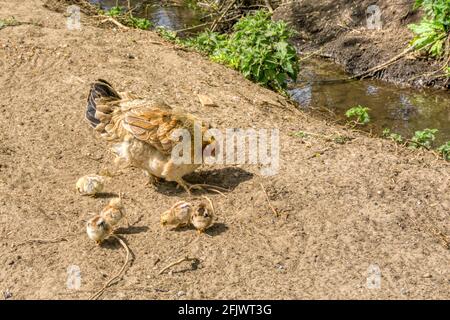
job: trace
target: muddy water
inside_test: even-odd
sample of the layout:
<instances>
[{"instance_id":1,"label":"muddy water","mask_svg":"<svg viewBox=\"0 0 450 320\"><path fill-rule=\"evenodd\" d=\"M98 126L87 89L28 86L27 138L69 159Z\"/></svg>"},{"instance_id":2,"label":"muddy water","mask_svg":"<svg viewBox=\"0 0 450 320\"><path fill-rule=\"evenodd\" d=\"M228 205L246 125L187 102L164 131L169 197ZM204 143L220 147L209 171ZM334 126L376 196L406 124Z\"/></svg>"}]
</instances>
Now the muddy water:
<instances>
[{"instance_id":1,"label":"muddy water","mask_svg":"<svg viewBox=\"0 0 450 320\"><path fill-rule=\"evenodd\" d=\"M347 82L334 80L349 77L339 66L325 60L317 59L310 59L302 62L300 78L290 91L292 98L300 103L304 109L320 108L324 107L334 113L337 118L345 118L345 111L351 107L358 105L362 105L370 108L371 124L367 127L377 133L381 133L384 128L389 128L393 131L401 134L406 137L412 136L416 130L422 130L426 128L434 128L439 129L435 144L439 145L446 141L450 141L450 93L441 91L401 88L389 83L373 80L367 80Z\"/></svg>"},{"instance_id":2,"label":"muddy water","mask_svg":"<svg viewBox=\"0 0 450 320\"><path fill-rule=\"evenodd\" d=\"M362 105L370 108L371 123L366 128L381 134L383 128L390 128L392 132L399 133L406 137L412 136L415 131L427 128L435 128L440 129L435 144L439 145L446 141L450 141L450 93L437 91L404 88L378 81L368 80L348 82L330 81L336 79L342 79L348 77L339 66L324 60L310 59L302 63L298 84L291 85L290 93L292 98L300 103L303 108L308 109L325 108L335 114L336 118L345 119L344 112L352 106ZM201 13L189 7L188 2L183 0L161 1L151 0L143 1L131 0L131 6L136 8L135 15L149 19L157 26L163 26L176 30L200 24ZM116 5L116 0L91 0L92 3L101 5L104 10ZM119 0L119 5L126 6L127 0Z\"/></svg>"},{"instance_id":3,"label":"muddy water","mask_svg":"<svg viewBox=\"0 0 450 320\"><path fill-rule=\"evenodd\" d=\"M202 23L200 19L203 14L197 10L193 10L188 1L180 0L165 1L151 0L138 1L136 0L131 0L131 7L136 9L133 12L135 16L149 19L156 26L163 26L173 30L179 30L191 26L198 25ZM116 5L116 1L120 7L127 7L127 0L121 0L117 1L115 0L90 0L92 4L100 5L102 9L106 10Z\"/></svg>"}]
</instances>

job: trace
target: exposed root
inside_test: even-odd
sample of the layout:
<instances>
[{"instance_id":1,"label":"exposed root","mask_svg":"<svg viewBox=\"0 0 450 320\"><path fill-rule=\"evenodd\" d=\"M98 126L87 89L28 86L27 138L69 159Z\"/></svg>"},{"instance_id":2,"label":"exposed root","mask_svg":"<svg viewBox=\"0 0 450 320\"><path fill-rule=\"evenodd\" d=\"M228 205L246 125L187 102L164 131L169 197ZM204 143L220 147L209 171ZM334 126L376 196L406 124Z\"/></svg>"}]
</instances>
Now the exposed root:
<instances>
[{"instance_id":1,"label":"exposed root","mask_svg":"<svg viewBox=\"0 0 450 320\"><path fill-rule=\"evenodd\" d=\"M126 252L126 256L125 261L122 267L117 274L112 277L104 286L90 297L89 300L96 300L101 296L108 286L110 286L112 282L120 278L126 267L129 261L130 250L129 249L125 242L119 237L115 235L111 235L111 237L113 237L119 241L119 242L125 250Z\"/></svg>"}]
</instances>

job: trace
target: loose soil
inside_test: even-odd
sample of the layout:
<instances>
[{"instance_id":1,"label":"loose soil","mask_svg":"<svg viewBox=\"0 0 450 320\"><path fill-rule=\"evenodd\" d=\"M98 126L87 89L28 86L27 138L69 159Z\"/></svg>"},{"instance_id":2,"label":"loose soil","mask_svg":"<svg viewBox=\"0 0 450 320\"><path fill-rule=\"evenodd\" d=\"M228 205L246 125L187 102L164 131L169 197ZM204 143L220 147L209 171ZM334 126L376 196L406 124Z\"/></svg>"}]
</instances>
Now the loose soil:
<instances>
[{"instance_id":1,"label":"loose soil","mask_svg":"<svg viewBox=\"0 0 450 320\"><path fill-rule=\"evenodd\" d=\"M363 299L449 299L450 166L429 152L414 152L387 141L342 128L302 113L281 96L246 80L237 72L211 62L200 54L183 50L165 42L152 32L98 28L94 19L82 15L82 31L68 31L64 15L44 7L41 0L18 1L0 0L0 20L13 16L19 21L29 23L0 29L0 249L0 291L12 299L87 299L120 269L126 255L117 241L111 240L99 247L87 238L85 224L90 212L99 212L112 196L122 192L131 226L117 229L132 251L132 260L123 277L103 293L102 299L308 299L312 298ZM83 175L107 169L114 173L113 157L104 141L96 137L83 118L89 84L97 78L108 79L118 90L130 90L143 96L158 98L210 121L219 128L279 128L281 147L279 174L271 177L261 176L259 168L251 165L227 165L201 168L186 180L218 185L230 189L224 196L213 193L207 194L216 204L217 221L207 234L197 238L194 230L187 228L176 231L163 230L159 223L159 214L187 195L170 183L163 183L156 189L146 185L147 179L139 170L128 169L107 181L105 192L98 198L82 197L75 192L75 181ZM69 266L78 266L81 272L81 288L72 291L67 285ZM369 289L367 281L371 267L378 266L381 272L381 287ZM180 263L161 275L161 269L186 255L199 261ZM291 135L300 130L340 138L330 141L314 134L304 138ZM197 94L208 95L219 107L200 106ZM261 183L278 215L271 210Z\"/></svg>"}]
</instances>

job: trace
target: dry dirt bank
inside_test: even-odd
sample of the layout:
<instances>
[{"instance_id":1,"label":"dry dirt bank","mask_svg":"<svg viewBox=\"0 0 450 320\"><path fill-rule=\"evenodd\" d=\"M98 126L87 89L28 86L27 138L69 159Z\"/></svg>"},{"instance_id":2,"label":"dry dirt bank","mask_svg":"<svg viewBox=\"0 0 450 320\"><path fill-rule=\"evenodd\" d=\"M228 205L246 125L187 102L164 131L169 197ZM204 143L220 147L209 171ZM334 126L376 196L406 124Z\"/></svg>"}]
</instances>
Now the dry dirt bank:
<instances>
[{"instance_id":1,"label":"dry dirt bank","mask_svg":"<svg viewBox=\"0 0 450 320\"><path fill-rule=\"evenodd\" d=\"M124 258L124 251L113 241L100 248L86 238L84 222L92 211L99 211L108 200L108 194L98 199L81 197L75 193L74 184L79 176L112 167L112 156L83 120L86 97L90 82L99 77L108 79L119 89L128 89L142 95L161 97L169 103L186 109L214 123L220 128L280 128L281 160L279 174L270 178L260 176L258 168L249 165L204 167L188 179L221 185L231 189L225 196L210 194L218 209L218 220L207 236L194 240L194 230L164 231L159 227L159 213L184 196L170 184L163 184L157 191L145 185L146 178L134 169L112 179L105 189L111 193L126 192L125 203L133 228L121 230L135 258L123 278L102 296L108 299L285 298L450 298L449 250L443 244L443 237L449 234L450 187L450 166L430 155L413 153L387 142L346 131L300 113L276 94L243 79L241 75L194 53L177 50L150 32L105 30L96 27L83 15L83 31L67 31L63 15L46 9L40 0L19 1L0 0L0 18L14 16L18 21L35 23L0 29L0 271L0 290L11 292L14 299L40 298L59 299L86 299L118 270ZM328 135L339 134L355 138L341 145L314 136L303 140L290 134L299 130ZM72 264L80 267L82 280L80 291L73 291L66 288L67 268ZM382 273L381 289L366 289L367 268L373 264L379 265ZM172 273L158 274L159 269L187 254L200 260L193 266L187 263L174 267ZM220 107L200 107L196 93L208 94ZM272 203L282 214L274 217L259 183L264 184ZM47 241L62 238L68 241Z\"/></svg>"}]
</instances>

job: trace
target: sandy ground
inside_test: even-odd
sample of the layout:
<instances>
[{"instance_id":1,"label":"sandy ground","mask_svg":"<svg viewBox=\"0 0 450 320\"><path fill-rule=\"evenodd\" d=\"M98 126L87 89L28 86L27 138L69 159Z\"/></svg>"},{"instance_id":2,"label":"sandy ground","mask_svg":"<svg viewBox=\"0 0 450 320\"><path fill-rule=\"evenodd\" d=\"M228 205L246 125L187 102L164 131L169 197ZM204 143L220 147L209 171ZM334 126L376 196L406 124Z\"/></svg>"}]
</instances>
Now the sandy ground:
<instances>
[{"instance_id":1,"label":"sandy ground","mask_svg":"<svg viewBox=\"0 0 450 320\"><path fill-rule=\"evenodd\" d=\"M114 194L123 191L131 227L118 230L133 252L133 258L122 279L105 291L103 299L243 299L308 299L312 298L365 299L450 299L449 241L450 167L430 154L408 151L389 142L348 131L297 111L280 96L246 80L238 73L211 62L198 54L177 49L150 32L99 29L83 16L82 31L67 31L64 15L46 9L39 0L18 1L0 0L0 18L15 17L18 21L35 23L0 29L0 272L0 291L14 299L86 299L120 269L125 257L124 250L112 239L99 248L86 237L84 221L90 217L89 212L98 212ZM220 128L279 128L281 145L280 171L273 177L260 176L259 168L251 165L202 167L187 180L216 184L231 189L226 195L209 194L217 207L217 224L199 239L191 228L175 231L161 230L158 214L187 195L166 182L157 189L144 185L147 180L140 171L131 169L109 181L104 194L98 198L81 197L75 191L75 182L82 175L114 168L107 144L96 137L83 119L86 98L90 83L98 77L108 79L120 90L131 90L143 96L158 97L214 123ZM326 135L341 135L352 138L342 145L314 136L302 139L291 134L300 130ZM81 272L80 290L69 290L66 284L69 266L78 266ZM370 265L380 267L382 287L369 289L366 284ZM162 268L186 255L198 259L197 263L185 262L158 276ZM208 94L219 107L201 107L196 93ZM265 186L271 202L281 215L277 218L268 205L260 183Z\"/></svg>"}]
</instances>

